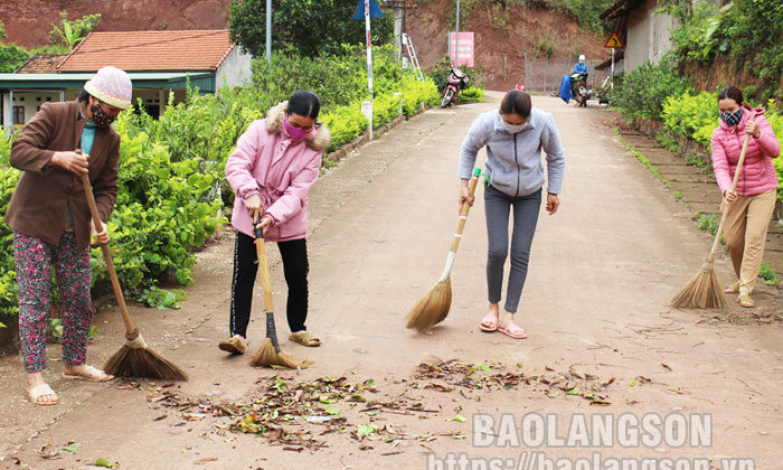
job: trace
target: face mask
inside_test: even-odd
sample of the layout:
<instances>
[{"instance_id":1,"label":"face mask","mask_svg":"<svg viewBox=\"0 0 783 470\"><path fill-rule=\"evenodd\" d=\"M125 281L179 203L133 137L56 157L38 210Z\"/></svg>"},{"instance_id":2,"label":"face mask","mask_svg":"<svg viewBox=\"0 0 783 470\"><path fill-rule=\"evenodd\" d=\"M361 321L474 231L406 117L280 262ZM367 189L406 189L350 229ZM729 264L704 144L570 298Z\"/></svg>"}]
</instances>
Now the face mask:
<instances>
[{"instance_id":1,"label":"face mask","mask_svg":"<svg viewBox=\"0 0 783 470\"><path fill-rule=\"evenodd\" d=\"M284 125L287 132L291 138L295 141L299 141L304 139L309 140L311 135L312 129L303 129L297 128L290 124L287 118L284 118Z\"/></svg>"},{"instance_id":2,"label":"face mask","mask_svg":"<svg viewBox=\"0 0 783 470\"><path fill-rule=\"evenodd\" d=\"M743 111L741 107L739 110L734 113L720 113L720 118L729 126L735 126L740 123L742 117Z\"/></svg>"},{"instance_id":3,"label":"face mask","mask_svg":"<svg viewBox=\"0 0 783 470\"><path fill-rule=\"evenodd\" d=\"M92 114L92 120L97 126L107 128L115 121L116 117L115 115L110 115L105 112L99 104L93 104L90 109Z\"/></svg>"},{"instance_id":4,"label":"face mask","mask_svg":"<svg viewBox=\"0 0 783 470\"><path fill-rule=\"evenodd\" d=\"M502 124L505 130L511 134L515 134L521 132L524 128L527 123L519 124L517 125L511 124L501 119Z\"/></svg>"}]
</instances>

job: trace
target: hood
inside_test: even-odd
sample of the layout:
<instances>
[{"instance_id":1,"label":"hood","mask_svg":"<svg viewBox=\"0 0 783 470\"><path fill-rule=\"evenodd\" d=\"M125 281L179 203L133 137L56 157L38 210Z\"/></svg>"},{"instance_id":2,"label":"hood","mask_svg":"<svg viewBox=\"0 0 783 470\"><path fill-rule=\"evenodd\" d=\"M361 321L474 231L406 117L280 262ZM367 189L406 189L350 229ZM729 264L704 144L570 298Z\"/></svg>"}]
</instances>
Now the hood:
<instances>
[{"instance_id":1,"label":"hood","mask_svg":"<svg viewBox=\"0 0 783 470\"><path fill-rule=\"evenodd\" d=\"M741 120L739 124L735 126L728 126L721 118L719 125L720 128L729 133L735 133L741 130L743 132L746 125L749 120L765 113L765 107L759 107L752 109L747 107L743 107L743 114Z\"/></svg>"},{"instance_id":2,"label":"hood","mask_svg":"<svg viewBox=\"0 0 783 470\"><path fill-rule=\"evenodd\" d=\"M268 110L266 117L266 122L267 130L271 133L278 134L282 132L285 111L288 101L284 101ZM311 140L307 141L308 148L318 151L324 151L329 147L330 141L330 131L324 123L317 121L315 127Z\"/></svg>"}]
</instances>

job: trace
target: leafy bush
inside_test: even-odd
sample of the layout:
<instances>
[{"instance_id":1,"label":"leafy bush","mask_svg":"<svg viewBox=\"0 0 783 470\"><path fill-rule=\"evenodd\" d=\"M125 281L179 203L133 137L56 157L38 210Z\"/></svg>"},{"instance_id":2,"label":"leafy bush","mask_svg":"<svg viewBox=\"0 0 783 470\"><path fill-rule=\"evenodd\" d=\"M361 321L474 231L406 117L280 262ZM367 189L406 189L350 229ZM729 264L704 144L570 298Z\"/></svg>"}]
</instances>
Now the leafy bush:
<instances>
[{"instance_id":1,"label":"leafy bush","mask_svg":"<svg viewBox=\"0 0 783 470\"><path fill-rule=\"evenodd\" d=\"M440 93L435 83L432 78L426 77L425 81L420 81L410 76L404 78L402 82L403 104L403 113L407 116L412 116L419 109L422 104L429 105L437 105L440 100Z\"/></svg>"},{"instance_id":2,"label":"leafy bush","mask_svg":"<svg viewBox=\"0 0 783 470\"><path fill-rule=\"evenodd\" d=\"M632 118L658 121L662 121L663 104L670 95L680 96L687 91L691 91L692 87L686 78L678 76L671 58L667 56L658 64L647 62L630 72L624 74L622 85L616 85L610 100L611 105L621 109L623 113Z\"/></svg>"},{"instance_id":3,"label":"leafy bush","mask_svg":"<svg viewBox=\"0 0 783 470\"><path fill-rule=\"evenodd\" d=\"M457 103L479 103L484 101L484 89L480 88L472 87L466 87L458 96Z\"/></svg>"},{"instance_id":4,"label":"leafy bush","mask_svg":"<svg viewBox=\"0 0 783 470\"><path fill-rule=\"evenodd\" d=\"M716 93L703 92L696 95L687 92L681 95L673 95L668 97L663 105L663 120L667 129L676 135L692 139L702 145L709 146L712 132L719 124L717 98Z\"/></svg>"}]
</instances>

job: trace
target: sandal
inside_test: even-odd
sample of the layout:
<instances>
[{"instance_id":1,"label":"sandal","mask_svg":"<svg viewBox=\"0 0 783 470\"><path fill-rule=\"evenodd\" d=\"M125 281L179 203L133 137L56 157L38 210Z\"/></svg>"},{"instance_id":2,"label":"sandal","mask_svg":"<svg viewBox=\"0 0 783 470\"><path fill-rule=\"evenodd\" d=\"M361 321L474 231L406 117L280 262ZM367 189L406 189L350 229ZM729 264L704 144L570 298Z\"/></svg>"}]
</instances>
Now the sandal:
<instances>
[{"instance_id":1,"label":"sandal","mask_svg":"<svg viewBox=\"0 0 783 470\"><path fill-rule=\"evenodd\" d=\"M748 293L742 293L738 296L737 301L741 307L746 308L754 308L756 305L755 301L752 299Z\"/></svg>"},{"instance_id":2,"label":"sandal","mask_svg":"<svg viewBox=\"0 0 783 470\"><path fill-rule=\"evenodd\" d=\"M491 313L484 317L481 321L480 326L481 331L488 332L494 332L498 330L499 321L499 317Z\"/></svg>"},{"instance_id":3,"label":"sandal","mask_svg":"<svg viewBox=\"0 0 783 470\"><path fill-rule=\"evenodd\" d=\"M227 340L221 341L219 344L219 349L228 352L232 354L243 355L246 350L246 346L241 342L240 338L235 336Z\"/></svg>"},{"instance_id":4,"label":"sandal","mask_svg":"<svg viewBox=\"0 0 783 470\"><path fill-rule=\"evenodd\" d=\"M307 347L317 347L321 345L320 339L312 335L307 332L302 332L300 333L292 334L289 336L289 340L297 343Z\"/></svg>"},{"instance_id":5,"label":"sandal","mask_svg":"<svg viewBox=\"0 0 783 470\"><path fill-rule=\"evenodd\" d=\"M31 403L36 405L43 406L48 406L55 405L59 403L59 397L52 389L48 384L42 383L28 390L28 398ZM55 397L54 401L50 402L41 401L41 398L45 396L53 396Z\"/></svg>"},{"instance_id":6,"label":"sandal","mask_svg":"<svg viewBox=\"0 0 783 470\"><path fill-rule=\"evenodd\" d=\"M497 331L498 331L514 339L523 339L527 338L527 334L525 330L514 323L511 323L503 327L499 327Z\"/></svg>"},{"instance_id":7,"label":"sandal","mask_svg":"<svg viewBox=\"0 0 783 470\"><path fill-rule=\"evenodd\" d=\"M739 281L738 281L733 284L725 289L724 292L728 294L734 294L739 293L740 289L740 285Z\"/></svg>"},{"instance_id":8,"label":"sandal","mask_svg":"<svg viewBox=\"0 0 783 470\"><path fill-rule=\"evenodd\" d=\"M83 369L77 374L73 375L63 372L62 376L64 379L75 380L83 380L95 382L105 382L113 379L114 376L109 375L102 371L92 366L85 365Z\"/></svg>"}]
</instances>

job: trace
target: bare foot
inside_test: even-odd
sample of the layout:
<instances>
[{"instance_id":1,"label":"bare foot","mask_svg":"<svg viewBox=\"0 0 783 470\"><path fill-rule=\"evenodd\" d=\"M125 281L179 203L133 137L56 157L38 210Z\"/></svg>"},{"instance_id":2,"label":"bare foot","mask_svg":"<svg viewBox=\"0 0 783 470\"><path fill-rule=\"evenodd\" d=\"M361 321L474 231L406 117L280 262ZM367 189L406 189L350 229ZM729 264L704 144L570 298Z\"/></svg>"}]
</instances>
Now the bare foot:
<instances>
[{"instance_id":1,"label":"bare foot","mask_svg":"<svg viewBox=\"0 0 783 470\"><path fill-rule=\"evenodd\" d=\"M84 365L73 365L65 364L63 374L64 377L69 378L76 378L99 382L103 382L108 381L114 378L113 376L107 374L103 371L92 366Z\"/></svg>"}]
</instances>

